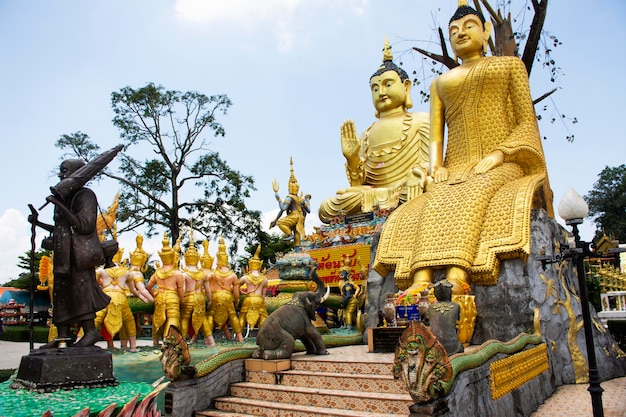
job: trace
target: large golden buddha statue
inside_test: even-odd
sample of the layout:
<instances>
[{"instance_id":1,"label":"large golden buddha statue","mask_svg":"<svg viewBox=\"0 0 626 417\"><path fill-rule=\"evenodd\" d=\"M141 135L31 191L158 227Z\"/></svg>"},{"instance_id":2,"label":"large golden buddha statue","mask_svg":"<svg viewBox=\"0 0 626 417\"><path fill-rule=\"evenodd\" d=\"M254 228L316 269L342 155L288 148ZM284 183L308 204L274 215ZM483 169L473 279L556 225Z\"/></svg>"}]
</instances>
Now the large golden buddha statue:
<instances>
[{"instance_id":1,"label":"large golden buddha statue","mask_svg":"<svg viewBox=\"0 0 626 417\"><path fill-rule=\"evenodd\" d=\"M481 285L496 285L502 259L527 256L530 251L530 225L531 209L543 208L552 216L552 199L541 141L529 88L528 75L523 62L516 57L484 57L492 25L478 12L463 2L449 23L450 44L462 64L434 79L430 89L430 174L434 180L423 194L396 209L389 217L382 232L374 265L375 270L383 274L395 268L395 278L399 288L418 291L432 281L434 268L445 268L447 278L454 286L454 294L463 293L469 282ZM444 157L444 130L447 126L448 140Z\"/></svg>"},{"instance_id":2,"label":"large golden buddha statue","mask_svg":"<svg viewBox=\"0 0 626 417\"><path fill-rule=\"evenodd\" d=\"M341 214L348 215L370 212L377 208L393 208L421 193L427 174L429 122L428 113L411 113L407 111L412 105L410 94L412 83L405 71L394 64L390 45L386 39L383 54L383 63L370 79L372 99L378 119L358 138L353 120L345 121L341 128L341 145L343 154L346 159L346 171L350 187L338 191L336 195L323 201L319 208L319 217L322 222L329 223L333 217Z\"/></svg>"}]
</instances>

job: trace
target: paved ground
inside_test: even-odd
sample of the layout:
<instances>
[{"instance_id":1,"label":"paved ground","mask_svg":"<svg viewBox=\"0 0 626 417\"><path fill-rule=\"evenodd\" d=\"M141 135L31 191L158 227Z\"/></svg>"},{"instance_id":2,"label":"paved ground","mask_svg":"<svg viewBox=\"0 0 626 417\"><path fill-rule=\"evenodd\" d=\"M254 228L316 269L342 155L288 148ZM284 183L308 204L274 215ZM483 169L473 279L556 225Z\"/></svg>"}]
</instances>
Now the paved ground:
<instances>
[{"instance_id":1,"label":"paved ground","mask_svg":"<svg viewBox=\"0 0 626 417\"><path fill-rule=\"evenodd\" d=\"M578 384L576 385L567 385L559 387L553 396L546 401L531 417L592 417L591 399L587 384ZM604 417L626 417L626 377L603 382L601 385L604 390L602 398L604 411ZM18 369L22 356L29 354L29 343L0 341L0 369ZM151 346L152 340L138 340L138 346ZM99 342L98 346L105 348L106 342ZM35 349L41 344L34 344ZM120 343L116 341L116 348Z\"/></svg>"},{"instance_id":2,"label":"paved ground","mask_svg":"<svg viewBox=\"0 0 626 417\"><path fill-rule=\"evenodd\" d=\"M12 342L0 340L0 370L9 369L16 369L19 367L22 356L28 355L29 351L29 342ZM152 346L152 340L147 340L141 339L137 341L137 346ZM106 349L106 342L98 342L96 345ZM36 349L42 345L41 343L35 343L34 348ZM115 341L115 347L119 347L119 341Z\"/></svg>"}]
</instances>

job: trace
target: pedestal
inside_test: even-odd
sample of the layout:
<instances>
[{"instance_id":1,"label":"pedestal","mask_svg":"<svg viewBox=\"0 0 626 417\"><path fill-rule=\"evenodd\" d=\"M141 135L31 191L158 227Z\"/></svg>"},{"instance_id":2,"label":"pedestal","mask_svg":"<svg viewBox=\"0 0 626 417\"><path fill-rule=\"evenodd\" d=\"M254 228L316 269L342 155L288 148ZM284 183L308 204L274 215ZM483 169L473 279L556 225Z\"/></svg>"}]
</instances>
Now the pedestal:
<instances>
[{"instance_id":1,"label":"pedestal","mask_svg":"<svg viewBox=\"0 0 626 417\"><path fill-rule=\"evenodd\" d=\"M95 347L77 347L42 349L32 350L30 354L22 357L18 373L12 384L11 388L43 392L51 392L59 390L68 390L78 388L85 388L113 386L119 384L113 375L112 355L103 349Z\"/></svg>"},{"instance_id":2,"label":"pedestal","mask_svg":"<svg viewBox=\"0 0 626 417\"><path fill-rule=\"evenodd\" d=\"M368 351L376 353L394 353L400 338L405 328L404 326L399 326L397 327L386 327L368 328Z\"/></svg>"}]
</instances>

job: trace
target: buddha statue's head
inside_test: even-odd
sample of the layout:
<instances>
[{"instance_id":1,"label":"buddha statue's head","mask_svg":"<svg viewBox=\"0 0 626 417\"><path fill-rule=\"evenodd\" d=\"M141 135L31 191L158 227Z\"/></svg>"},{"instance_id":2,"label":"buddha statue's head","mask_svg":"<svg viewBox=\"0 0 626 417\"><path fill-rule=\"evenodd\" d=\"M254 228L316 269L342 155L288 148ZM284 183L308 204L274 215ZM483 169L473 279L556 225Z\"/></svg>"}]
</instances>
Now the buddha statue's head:
<instances>
[{"instance_id":1,"label":"buddha statue's head","mask_svg":"<svg viewBox=\"0 0 626 417\"><path fill-rule=\"evenodd\" d=\"M164 232L164 236L162 242L162 249L158 253L164 265L172 265L174 262L175 252L170 245L170 241L167 235L167 232Z\"/></svg>"},{"instance_id":2,"label":"buddha statue's head","mask_svg":"<svg viewBox=\"0 0 626 417\"><path fill-rule=\"evenodd\" d=\"M249 270L252 271L256 270L256 271L260 270L263 262L259 257L261 249L261 245L259 244L255 252L254 256L250 258L248 262Z\"/></svg>"},{"instance_id":3,"label":"buddha statue's head","mask_svg":"<svg viewBox=\"0 0 626 417\"><path fill-rule=\"evenodd\" d=\"M377 118L390 112L402 110L403 111L412 108L412 102L410 94L412 83L407 74L404 70L393 63L393 57L388 39L386 37L383 52L383 63L370 78L370 85L373 104L376 110L376 116Z\"/></svg>"},{"instance_id":4,"label":"buddha statue's head","mask_svg":"<svg viewBox=\"0 0 626 417\"><path fill-rule=\"evenodd\" d=\"M451 18L449 24L449 40L456 57L463 60L477 54L484 56L487 52L488 42L492 28L491 22L486 21L482 13L473 8L468 5L466 0L459 0L457 9Z\"/></svg>"},{"instance_id":5,"label":"buddha statue's head","mask_svg":"<svg viewBox=\"0 0 626 417\"><path fill-rule=\"evenodd\" d=\"M226 246L224 242L224 238L222 237L221 236L218 246L218 250L216 255L217 259L217 267L228 267L228 255L226 250Z\"/></svg>"},{"instance_id":6,"label":"buddha statue's head","mask_svg":"<svg viewBox=\"0 0 626 417\"><path fill-rule=\"evenodd\" d=\"M209 253L209 244L208 240L205 239L203 242L203 254L201 258L201 262L202 268L207 269L212 269L214 261L214 259Z\"/></svg>"},{"instance_id":7,"label":"buddha statue's head","mask_svg":"<svg viewBox=\"0 0 626 417\"><path fill-rule=\"evenodd\" d=\"M148 255L142 248L143 240L143 235L136 235L136 248L130 255L130 262L131 266L142 268L146 261L147 261Z\"/></svg>"}]
</instances>

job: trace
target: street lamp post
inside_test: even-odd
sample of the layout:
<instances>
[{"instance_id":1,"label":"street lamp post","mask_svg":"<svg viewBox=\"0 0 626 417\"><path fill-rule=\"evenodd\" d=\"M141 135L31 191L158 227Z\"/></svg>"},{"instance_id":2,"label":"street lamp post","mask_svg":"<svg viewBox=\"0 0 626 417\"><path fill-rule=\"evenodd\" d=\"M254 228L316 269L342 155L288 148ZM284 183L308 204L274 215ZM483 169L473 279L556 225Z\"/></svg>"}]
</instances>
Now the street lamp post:
<instances>
[{"instance_id":1,"label":"street lamp post","mask_svg":"<svg viewBox=\"0 0 626 417\"><path fill-rule=\"evenodd\" d=\"M591 254L589 247L591 243L580 240L578 225L583 223L583 218L587 216L589 210L585 200L572 189L569 189L564 196L559 205L559 216L564 219L567 225L571 226L575 242L575 248L570 249L570 256L576 265L579 287L584 331L588 361L589 377L589 386L588 390L591 394L593 417L603 417L602 393L603 389L600 385L600 379L597 365L593 339L592 324L589 305L587 285L584 264L584 259Z\"/></svg>"}]
</instances>

